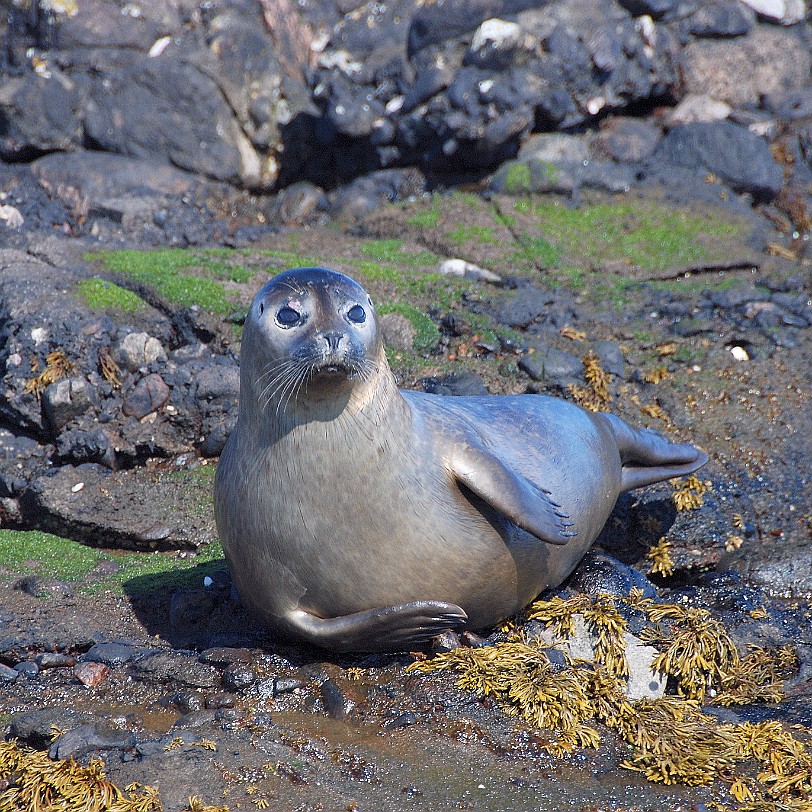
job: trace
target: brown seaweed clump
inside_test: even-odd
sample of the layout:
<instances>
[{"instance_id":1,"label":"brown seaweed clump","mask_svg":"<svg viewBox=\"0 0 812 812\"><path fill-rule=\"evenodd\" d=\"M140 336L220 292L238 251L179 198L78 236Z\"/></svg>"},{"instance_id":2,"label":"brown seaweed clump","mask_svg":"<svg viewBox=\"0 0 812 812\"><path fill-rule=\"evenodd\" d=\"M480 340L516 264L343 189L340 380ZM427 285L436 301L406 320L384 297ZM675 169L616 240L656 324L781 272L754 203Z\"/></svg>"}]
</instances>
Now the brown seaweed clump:
<instances>
[{"instance_id":1,"label":"brown seaweed clump","mask_svg":"<svg viewBox=\"0 0 812 812\"><path fill-rule=\"evenodd\" d=\"M20 745L14 740L0 742L0 810L25 810L31 812L164 812L158 788L136 782L121 789L105 778L104 765L102 759L91 759L85 767L71 758L64 760L53 760L44 752ZM190 796L187 809L191 812L228 812L228 807L206 805L197 796Z\"/></svg>"},{"instance_id":2,"label":"brown seaweed clump","mask_svg":"<svg viewBox=\"0 0 812 812\"><path fill-rule=\"evenodd\" d=\"M633 590L628 598L578 596L539 601L529 608L528 617L554 628L558 637L566 638L574 632L574 615L581 614L596 636L595 662L573 661L565 668L553 666L542 643L512 632L507 641L480 648L460 648L409 665L411 672L454 671L458 687L497 699L508 714L550 731L551 738L544 748L558 757L582 747L597 747L601 736L595 724L600 722L627 742L631 751L621 766L644 775L650 781L669 784L706 785L718 780L727 784L740 812L812 812L812 756L807 747L812 731L789 729L777 722L724 724L701 708L705 699L723 705L781 701L782 679L798 666L793 648L754 649L742 658L723 625L703 609L656 603ZM669 676L674 692L659 699L630 702L624 692L626 670L624 634L627 628L617 602L644 614L649 623L640 637L659 651L652 668ZM759 767L754 778L750 768L754 763Z\"/></svg>"}]
</instances>

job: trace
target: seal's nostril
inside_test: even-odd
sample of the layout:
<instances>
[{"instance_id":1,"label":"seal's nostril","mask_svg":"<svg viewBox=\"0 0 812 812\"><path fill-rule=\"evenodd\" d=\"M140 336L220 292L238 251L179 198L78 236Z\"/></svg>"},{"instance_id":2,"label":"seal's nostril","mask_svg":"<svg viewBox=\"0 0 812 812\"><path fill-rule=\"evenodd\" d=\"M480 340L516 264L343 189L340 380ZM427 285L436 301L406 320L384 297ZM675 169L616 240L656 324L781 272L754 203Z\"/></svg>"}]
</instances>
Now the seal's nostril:
<instances>
[{"instance_id":1,"label":"seal's nostril","mask_svg":"<svg viewBox=\"0 0 812 812\"><path fill-rule=\"evenodd\" d=\"M335 352L338 350L341 340L343 337L343 333L335 331L337 332L332 332L324 333L323 336L327 343L328 348L331 352Z\"/></svg>"}]
</instances>

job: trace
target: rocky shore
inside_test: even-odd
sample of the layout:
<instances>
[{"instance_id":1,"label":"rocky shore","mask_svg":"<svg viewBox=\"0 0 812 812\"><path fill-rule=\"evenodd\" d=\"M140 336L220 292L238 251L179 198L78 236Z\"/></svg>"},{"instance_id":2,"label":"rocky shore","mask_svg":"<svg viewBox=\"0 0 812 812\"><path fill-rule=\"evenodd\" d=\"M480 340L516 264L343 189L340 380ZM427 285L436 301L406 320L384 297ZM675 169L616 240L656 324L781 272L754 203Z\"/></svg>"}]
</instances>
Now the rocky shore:
<instances>
[{"instance_id":1,"label":"rocky shore","mask_svg":"<svg viewBox=\"0 0 812 812\"><path fill-rule=\"evenodd\" d=\"M723 625L742 663L754 648L773 653L746 705L720 706L732 663L703 676L704 736L720 735L715 725L801 724L800 743L810 729L812 551L812 282L807 254L812 190L810 31L803 2L566 2L308 2L229 0L214 3L20 2L0 21L0 520L0 716L8 742L0 745L0 806L40 779L44 763L92 765L101 757L122 809L291 808L358 809L588 809L737 808L739 778L758 799L801 811L805 788L770 795L755 766L679 767L677 783L654 783L628 767L631 751L616 725L597 714L598 749L555 750L563 728L532 724L497 691L468 691L449 673L406 672L423 654L343 658L278 645L247 618L233 593L213 524L210 483L238 403L240 329L249 301L269 275L295 265L324 264L359 278L378 302L392 364L403 386L448 395L544 391L702 445L712 459L697 481L650 488L622 499L598 544L558 597L609 595L620 607L632 588L659 604L694 610ZM626 606L629 663L640 653L647 698L693 696L672 672L649 673L660 639ZM510 643L504 632L438 641L436 652L493 650ZM561 650L538 619L521 618L517 631ZM577 658L599 645L586 639L565 650ZM808 753L791 769L812 770ZM550 667L569 673L559 652Z\"/></svg>"}]
</instances>

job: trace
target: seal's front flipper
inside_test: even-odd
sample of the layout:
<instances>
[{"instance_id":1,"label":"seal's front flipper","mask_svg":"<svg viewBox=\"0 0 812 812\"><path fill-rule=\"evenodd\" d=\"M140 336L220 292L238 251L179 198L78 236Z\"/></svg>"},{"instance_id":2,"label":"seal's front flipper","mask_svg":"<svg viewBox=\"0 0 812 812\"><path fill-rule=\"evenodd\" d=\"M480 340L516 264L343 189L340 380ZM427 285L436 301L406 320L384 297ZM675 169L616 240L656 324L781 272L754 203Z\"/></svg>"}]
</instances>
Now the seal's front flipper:
<instances>
[{"instance_id":1,"label":"seal's front flipper","mask_svg":"<svg viewBox=\"0 0 812 812\"><path fill-rule=\"evenodd\" d=\"M536 485L529 480L507 469L500 460L483 449L469 444L457 450L451 462L451 469L456 479L511 522L545 542L558 545L566 544L576 534L571 519L551 497L550 492Z\"/></svg>"},{"instance_id":2,"label":"seal's front flipper","mask_svg":"<svg viewBox=\"0 0 812 812\"><path fill-rule=\"evenodd\" d=\"M322 618L301 609L292 610L285 615L284 619L290 631L313 645L339 652L354 651L372 652L381 651L401 651L422 647L434 637L449 629L461 629L468 617L459 606L441 601L416 601L409 603L369 610L333 618Z\"/></svg>"}]
</instances>

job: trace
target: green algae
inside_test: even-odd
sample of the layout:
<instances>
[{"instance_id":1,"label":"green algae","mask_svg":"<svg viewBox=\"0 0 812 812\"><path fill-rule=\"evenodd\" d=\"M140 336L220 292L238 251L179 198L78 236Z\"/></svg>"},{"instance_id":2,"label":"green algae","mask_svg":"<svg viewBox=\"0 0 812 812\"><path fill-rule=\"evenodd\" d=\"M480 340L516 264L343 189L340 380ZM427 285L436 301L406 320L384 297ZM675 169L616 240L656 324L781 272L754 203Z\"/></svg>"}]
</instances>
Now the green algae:
<instances>
[{"instance_id":1,"label":"green algae","mask_svg":"<svg viewBox=\"0 0 812 812\"><path fill-rule=\"evenodd\" d=\"M126 313L135 313L147 306L144 300L131 291L105 279L97 278L81 279L77 286L77 293L87 306L95 310L116 310Z\"/></svg>"},{"instance_id":2,"label":"green algae","mask_svg":"<svg viewBox=\"0 0 812 812\"><path fill-rule=\"evenodd\" d=\"M744 226L727 219L720 213L713 215L707 212L701 215L647 201L627 200L611 203L601 202L574 208L558 202L519 200L514 203L515 211L529 217L546 239L558 246L561 251L571 257L580 257L594 268L609 260L624 260L632 266L660 271L726 258L726 240L743 236Z\"/></svg>"},{"instance_id":3,"label":"green algae","mask_svg":"<svg viewBox=\"0 0 812 812\"><path fill-rule=\"evenodd\" d=\"M110 271L121 274L152 288L166 300L183 307L195 306L220 314L229 314L237 302L237 295L227 290L223 282L243 283L249 281L254 272L242 266L225 260L241 256L237 251L226 254L221 250L160 249L147 251L127 250L101 251L87 255L86 259L99 262Z\"/></svg>"},{"instance_id":4,"label":"green algae","mask_svg":"<svg viewBox=\"0 0 812 812\"><path fill-rule=\"evenodd\" d=\"M183 558L172 552L119 552L86 546L76 541L39 531L23 531L0 529L0 559L3 563L0 576L18 577L32 575L78 583L83 591L93 592L108 589L119 592L132 579L160 575L175 579L182 578L185 571L203 564L211 564L213 569L222 564L223 552L219 542L200 548L196 555ZM102 562L114 562L118 567L113 573L106 572L102 578L96 578L92 571Z\"/></svg>"}]
</instances>

